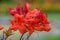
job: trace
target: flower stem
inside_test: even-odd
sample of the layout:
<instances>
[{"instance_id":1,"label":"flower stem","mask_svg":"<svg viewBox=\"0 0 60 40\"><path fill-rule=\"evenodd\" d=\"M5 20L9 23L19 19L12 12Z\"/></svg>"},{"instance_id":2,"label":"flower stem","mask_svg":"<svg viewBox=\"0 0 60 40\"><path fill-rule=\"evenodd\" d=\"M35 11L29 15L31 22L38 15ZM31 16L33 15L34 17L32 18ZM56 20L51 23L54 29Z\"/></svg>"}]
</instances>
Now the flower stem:
<instances>
[{"instance_id":1,"label":"flower stem","mask_svg":"<svg viewBox=\"0 0 60 40\"><path fill-rule=\"evenodd\" d=\"M20 40L24 40L22 38L24 34L20 37Z\"/></svg>"},{"instance_id":2,"label":"flower stem","mask_svg":"<svg viewBox=\"0 0 60 40\"><path fill-rule=\"evenodd\" d=\"M4 37L4 30L3 33L3 39L2 40L6 39Z\"/></svg>"}]
</instances>

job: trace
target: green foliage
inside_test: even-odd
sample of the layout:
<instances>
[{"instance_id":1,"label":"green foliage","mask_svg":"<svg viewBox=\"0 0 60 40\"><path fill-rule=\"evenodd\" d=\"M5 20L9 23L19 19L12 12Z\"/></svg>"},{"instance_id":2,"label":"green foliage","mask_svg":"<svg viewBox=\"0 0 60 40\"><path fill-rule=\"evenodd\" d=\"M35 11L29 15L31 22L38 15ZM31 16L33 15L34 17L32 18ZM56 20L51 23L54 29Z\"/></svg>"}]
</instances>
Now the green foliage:
<instances>
[{"instance_id":1,"label":"green foliage","mask_svg":"<svg viewBox=\"0 0 60 40\"><path fill-rule=\"evenodd\" d=\"M0 2L10 2L14 0L12 0L0 0Z\"/></svg>"},{"instance_id":2,"label":"green foliage","mask_svg":"<svg viewBox=\"0 0 60 40\"><path fill-rule=\"evenodd\" d=\"M51 37L46 37L40 39L42 40L60 40L60 36L49 36Z\"/></svg>"}]
</instances>

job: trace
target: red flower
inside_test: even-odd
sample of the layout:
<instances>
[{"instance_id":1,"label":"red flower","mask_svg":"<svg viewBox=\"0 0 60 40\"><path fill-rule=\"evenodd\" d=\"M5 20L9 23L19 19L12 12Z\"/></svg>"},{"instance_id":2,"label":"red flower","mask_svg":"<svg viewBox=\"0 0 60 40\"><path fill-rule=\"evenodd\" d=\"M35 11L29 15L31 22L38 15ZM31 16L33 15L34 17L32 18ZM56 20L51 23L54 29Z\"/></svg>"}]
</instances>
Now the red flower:
<instances>
[{"instance_id":1,"label":"red flower","mask_svg":"<svg viewBox=\"0 0 60 40\"><path fill-rule=\"evenodd\" d=\"M23 12L26 14L29 10L30 12L30 6L27 2L23 8Z\"/></svg>"},{"instance_id":2,"label":"red flower","mask_svg":"<svg viewBox=\"0 0 60 40\"><path fill-rule=\"evenodd\" d=\"M8 29L13 30L19 30L20 33L23 34L27 31L27 28L23 25L25 25L24 20L25 22L23 15L19 15L18 14L14 15L14 20L10 20L10 21L12 24L12 26Z\"/></svg>"},{"instance_id":3,"label":"red flower","mask_svg":"<svg viewBox=\"0 0 60 40\"><path fill-rule=\"evenodd\" d=\"M29 11L30 7L30 6L27 2L24 7L21 7L19 3L16 8L12 9L13 8L9 8L9 11L12 16L16 15L14 14L19 14L19 15L23 14L24 15Z\"/></svg>"},{"instance_id":4,"label":"red flower","mask_svg":"<svg viewBox=\"0 0 60 40\"><path fill-rule=\"evenodd\" d=\"M2 28L4 27L0 26L0 30L4 29Z\"/></svg>"},{"instance_id":5,"label":"red flower","mask_svg":"<svg viewBox=\"0 0 60 40\"><path fill-rule=\"evenodd\" d=\"M19 30L20 33L23 34L27 32L29 32L29 35L31 35L35 30L40 31L47 31L47 32L51 30L48 19L47 17L49 17L45 14L44 14L42 10L35 9L32 11L30 11L29 7L30 8L28 2L23 8L18 5L15 12L16 13L12 12L12 11L11 9L11 13L15 15L13 15L14 18L10 20L11 24L12 24L9 29L12 30L16 30L14 31Z\"/></svg>"},{"instance_id":6,"label":"red flower","mask_svg":"<svg viewBox=\"0 0 60 40\"><path fill-rule=\"evenodd\" d=\"M9 11L12 16L14 16L14 14L18 14L17 13L16 9L9 8Z\"/></svg>"}]
</instances>

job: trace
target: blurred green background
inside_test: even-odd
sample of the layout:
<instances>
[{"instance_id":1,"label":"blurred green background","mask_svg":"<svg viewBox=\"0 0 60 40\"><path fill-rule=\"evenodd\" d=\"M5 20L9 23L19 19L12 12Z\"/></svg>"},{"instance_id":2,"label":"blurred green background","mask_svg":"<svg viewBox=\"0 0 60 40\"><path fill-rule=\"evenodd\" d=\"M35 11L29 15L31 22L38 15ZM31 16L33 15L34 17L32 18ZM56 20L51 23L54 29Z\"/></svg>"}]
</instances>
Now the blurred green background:
<instances>
[{"instance_id":1,"label":"blurred green background","mask_svg":"<svg viewBox=\"0 0 60 40\"><path fill-rule=\"evenodd\" d=\"M0 25L2 25L6 28L8 28L9 24L10 26L9 19L12 18L9 13L8 10L11 6L11 8L17 7L16 6L19 2L21 5L22 6L27 2L31 4L31 10L32 10L36 7L40 9L41 8L42 8L44 12L48 14L48 18L51 23L50 25L51 25L52 30L50 32L46 33L47 32L34 33L33 34L30 40L60 40L60 0L0 0ZM7 26L6 27L6 25L7 25ZM38 38L38 36L39 36L39 37ZM18 37L17 36L17 38L18 38Z\"/></svg>"},{"instance_id":2,"label":"blurred green background","mask_svg":"<svg viewBox=\"0 0 60 40\"><path fill-rule=\"evenodd\" d=\"M8 12L8 8L13 7L11 8L15 7L18 3L22 3L20 4L23 5L27 2L29 2L31 5L31 9L33 9L35 7L41 8L45 11L50 12L60 12L60 1L58 0L0 0L0 13L2 13L7 14Z\"/></svg>"}]
</instances>

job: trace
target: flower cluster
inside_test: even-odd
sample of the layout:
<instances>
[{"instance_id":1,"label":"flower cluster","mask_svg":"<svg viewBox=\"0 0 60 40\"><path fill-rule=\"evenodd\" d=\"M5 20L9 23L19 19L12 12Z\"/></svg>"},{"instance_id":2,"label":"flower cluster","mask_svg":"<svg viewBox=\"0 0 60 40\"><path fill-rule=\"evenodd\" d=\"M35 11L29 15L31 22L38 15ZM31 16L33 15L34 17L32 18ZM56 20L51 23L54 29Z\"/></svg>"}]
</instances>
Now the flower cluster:
<instances>
[{"instance_id":1,"label":"flower cluster","mask_svg":"<svg viewBox=\"0 0 60 40\"><path fill-rule=\"evenodd\" d=\"M10 30L15 30L13 31L19 30L20 33L23 34L27 32L29 32L29 36L30 35L36 30L37 31L47 31L47 32L51 30L50 25L49 27L49 22L47 16L48 15L42 12L44 11L40 10L39 11L36 7L35 9L31 11L30 8L30 6L27 2L24 7L22 7L18 4L19 5L15 8L14 9L10 8L9 10L10 14L15 18L11 19L10 20L11 25L12 24L9 29Z\"/></svg>"}]
</instances>

